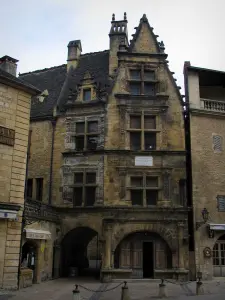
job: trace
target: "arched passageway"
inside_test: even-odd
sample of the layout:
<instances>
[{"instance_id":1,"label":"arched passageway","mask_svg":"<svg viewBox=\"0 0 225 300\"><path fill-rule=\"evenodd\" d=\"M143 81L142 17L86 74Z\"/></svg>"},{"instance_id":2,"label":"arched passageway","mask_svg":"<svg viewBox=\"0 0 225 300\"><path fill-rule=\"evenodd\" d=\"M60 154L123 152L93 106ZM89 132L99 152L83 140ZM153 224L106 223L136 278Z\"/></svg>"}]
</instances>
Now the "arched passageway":
<instances>
[{"instance_id":1,"label":"arched passageway","mask_svg":"<svg viewBox=\"0 0 225 300\"><path fill-rule=\"evenodd\" d=\"M27 268L32 269L33 273L32 281L35 283L37 282L37 246L35 242L31 241L26 241L22 247L21 266L21 268Z\"/></svg>"},{"instance_id":2,"label":"arched passageway","mask_svg":"<svg viewBox=\"0 0 225 300\"><path fill-rule=\"evenodd\" d=\"M225 234L224 234L217 240L213 248L213 276L218 277L225 277Z\"/></svg>"},{"instance_id":3,"label":"arched passageway","mask_svg":"<svg viewBox=\"0 0 225 300\"><path fill-rule=\"evenodd\" d=\"M75 276L94 276L99 275L100 266L99 255L99 242L98 233L94 230L90 228L86 227L80 227L74 229L67 233L62 241L61 246L61 273L60 271L62 277Z\"/></svg>"},{"instance_id":4,"label":"arched passageway","mask_svg":"<svg viewBox=\"0 0 225 300\"><path fill-rule=\"evenodd\" d=\"M168 245L157 233L149 232L135 232L137 233L130 234L123 239L116 248L115 253L114 260L114 264L115 268L126 269L132 269L132 278L154 278L154 270L163 270L172 268L172 254L171 250Z\"/></svg>"}]
</instances>

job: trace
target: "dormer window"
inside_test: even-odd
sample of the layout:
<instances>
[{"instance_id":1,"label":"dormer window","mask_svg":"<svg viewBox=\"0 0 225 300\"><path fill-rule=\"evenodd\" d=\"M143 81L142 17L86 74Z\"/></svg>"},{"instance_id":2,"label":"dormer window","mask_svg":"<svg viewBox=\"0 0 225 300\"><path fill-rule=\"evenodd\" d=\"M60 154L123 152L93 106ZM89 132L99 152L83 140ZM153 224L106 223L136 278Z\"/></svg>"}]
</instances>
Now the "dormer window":
<instances>
[{"instance_id":1,"label":"dormer window","mask_svg":"<svg viewBox=\"0 0 225 300\"><path fill-rule=\"evenodd\" d=\"M91 88L87 88L89 89L84 89L83 92L83 101L90 101L91 99Z\"/></svg>"},{"instance_id":2,"label":"dormer window","mask_svg":"<svg viewBox=\"0 0 225 300\"><path fill-rule=\"evenodd\" d=\"M147 95L154 96L155 94L155 86L156 82L155 77L155 72L151 70L148 70L144 69L144 65L141 69L134 70L130 70L130 93L133 95Z\"/></svg>"}]
</instances>

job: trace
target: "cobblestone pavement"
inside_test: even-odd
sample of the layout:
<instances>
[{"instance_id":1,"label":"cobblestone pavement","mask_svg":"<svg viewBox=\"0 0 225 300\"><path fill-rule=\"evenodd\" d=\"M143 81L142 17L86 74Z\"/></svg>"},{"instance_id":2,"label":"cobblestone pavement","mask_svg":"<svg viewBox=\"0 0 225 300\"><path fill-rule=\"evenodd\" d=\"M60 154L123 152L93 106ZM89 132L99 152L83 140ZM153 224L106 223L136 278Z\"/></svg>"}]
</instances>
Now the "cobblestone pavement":
<instances>
[{"instance_id":1,"label":"cobblestone pavement","mask_svg":"<svg viewBox=\"0 0 225 300\"><path fill-rule=\"evenodd\" d=\"M79 287L81 300L119 300L121 297L121 289L122 285L118 286L121 282L119 281L107 284L102 284L97 281L92 280L70 279L58 279L34 285L31 287L14 292L0 292L0 300L56 300L72 300L72 292L75 284L82 285ZM221 300L225 298L225 277L224 279L215 281L205 282L203 283L204 289L204 295L196 296L196 283L192 282L187 284L179 284L170 282L166 282L166 291L168 299L176 299L205 300L209 299ZM160 281L156 280L128 280L129 293L131 300L143 300L156 299L158 298L159 286ZM84 285L87 289L82 288Z\"/></svg>"}]
</instances>

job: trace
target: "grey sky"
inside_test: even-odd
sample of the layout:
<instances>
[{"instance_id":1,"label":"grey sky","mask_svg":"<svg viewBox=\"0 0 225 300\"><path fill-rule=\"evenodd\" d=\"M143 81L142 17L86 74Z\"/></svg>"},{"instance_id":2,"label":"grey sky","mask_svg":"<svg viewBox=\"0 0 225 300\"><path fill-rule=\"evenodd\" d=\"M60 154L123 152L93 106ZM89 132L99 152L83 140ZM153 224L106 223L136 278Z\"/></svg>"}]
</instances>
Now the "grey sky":
<instances>
[{"instance_id":1,"label":"grey sky","mask_svg":"<svg viewBox=\"0 0 225 300\"><path fill-rule=\"evenodd\" d=\"M0 57L7 54L19 60L18 71L21 73L58 65L65 63L67 56L67 45L70 40L81 39L84 53L109 49L109 39L108 34L110 29L112 12L116 14L116 20L122 19L125 11L127 11L129 40L134 32L134 27L138 25L140 19L144 12L147 16L150 24L154 29L154 33L159 35L158 41L164 41L171 71L174 71L179 85L183 85L183 64L184 60L190 60L192 65L221 70L225 70L225 61L224 57L225 49L224 35L225 23L224 13L225 9L225 0L140 0L136 1L126 0L115 1L99 0L18 0L0 0L1 14L0 20L1 36Z\"/></svg>"}]
</instances>

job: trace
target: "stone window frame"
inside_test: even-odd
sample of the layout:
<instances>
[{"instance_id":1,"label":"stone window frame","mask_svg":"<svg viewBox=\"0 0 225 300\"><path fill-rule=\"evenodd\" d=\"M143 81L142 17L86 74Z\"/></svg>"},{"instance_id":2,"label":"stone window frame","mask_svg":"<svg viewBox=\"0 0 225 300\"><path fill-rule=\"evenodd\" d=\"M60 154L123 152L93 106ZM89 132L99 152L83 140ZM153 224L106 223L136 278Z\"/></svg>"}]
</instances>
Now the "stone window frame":
<instances>
[{"instance_id":1,"label":"stone window frame","mask_svg":"<svg viewBox=\"0 0 225 300\"><path fill-rule=\"evenodd\" d=\"M91 207L95 205L97 198L97 190L98 186L97 181L97 172L95 168L78 168L77 170L73 172L73 184L69 186L73 189L73 207ZM88 187L95 187L95 200L93 205L86 205L86 188ZM81 188L82 188L82 201L81 205L75 205L74 200L74 196L75 192L74 189L78 187ZM93 184L88 184L86 181L88 172L89 173L95 174L95 183ZM83 176L83 181L84 182L75 184L75 175L78 174L82 174Z\"/></svg>"},{"instance_id":2,"label":"stone window frame","mask_svg":"<svg viewBox=\"0 0 225 300\"><path fill-rule=\"evenodd\" d=\"M155 68L152 68L147 66L143 64L136 66L131 66L129 69L129 86L130 94L138 96L139 95L144 95L155 96L157 92L157 88L156 85L158 82L158 80L156 80L156 72ZM140 87L140 93L134 94L131 91L131 85L134 84L138 84ZM154 92L151 94L145 93L145 87L146 83L148 85L152 85L154 88ZM139 71L140 73L140 78L132 78L132 71ZM154 78L150 79L146 78L145 73L146 72L150 72L154 73Z\"/></svg>"},{"instance_id":3,"label":"stone window frame","mask_svg":"<svg viewBox=\"0 0 225 300\"><path fill-rule=\"evenodd\" d=\"M125 200L132 206L130 189L131 190L132 189L131 182L131 177L157 177L158 179L158 187L151 188L147 188L148 189L157 190L158 192L158 197L156 205L148 205L147 206L145 193L143 193L143 205L134 205L134 207L153 207L157 206L162 199L163 195L163 190L162 186L163 186L162 172L157 170L145 171L143 171L143 167L142 169L129 170L125 175L125 187L126 185L125 192ZM146 187L142 186L144 187L140 189L146 190Z\"/></svg>"}]
</instances>

